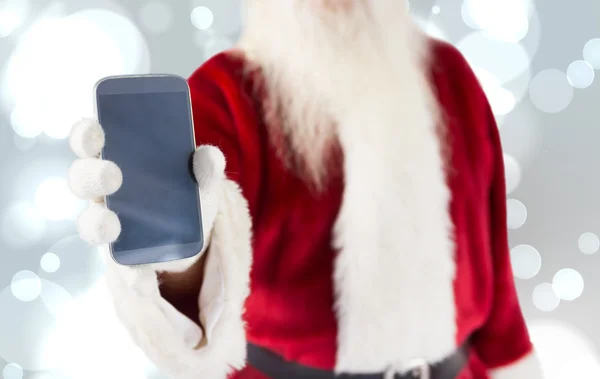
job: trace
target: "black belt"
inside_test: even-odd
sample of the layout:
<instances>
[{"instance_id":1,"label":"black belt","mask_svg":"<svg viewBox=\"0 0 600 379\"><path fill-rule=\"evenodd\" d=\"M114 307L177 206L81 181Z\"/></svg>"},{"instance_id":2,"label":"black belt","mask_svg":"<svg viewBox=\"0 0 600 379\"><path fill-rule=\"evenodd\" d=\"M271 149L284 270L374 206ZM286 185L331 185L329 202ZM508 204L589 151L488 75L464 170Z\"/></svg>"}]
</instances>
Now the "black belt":
<instances>
[{"instance_id":1,"label":"black belt","mask_svg":"<svg viewBox=\"0 0 600 379\"><path fill-rule=\"evenodd\" d=\"M456 379L462 370L466 366L468 359L468 346L464 345L457 350L451 355L442 361L432 365L424 364L417 364L407 372L401 373L391 372L387 373L365 374L341 374L337 375L333 372L300 365L293 362L286 361L279 356L268 350L252 344L248 344L248 360L249 364L266 375L271 379Z\"/></svg>"}]
</instances>

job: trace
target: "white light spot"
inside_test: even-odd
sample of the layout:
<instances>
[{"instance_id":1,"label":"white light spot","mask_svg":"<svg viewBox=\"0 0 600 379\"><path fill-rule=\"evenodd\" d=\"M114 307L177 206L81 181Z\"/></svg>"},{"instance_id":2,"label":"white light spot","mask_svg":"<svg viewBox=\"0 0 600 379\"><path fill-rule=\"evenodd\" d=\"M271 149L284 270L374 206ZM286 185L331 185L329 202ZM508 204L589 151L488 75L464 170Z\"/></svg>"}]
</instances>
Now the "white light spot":
<instances>
[{"instance_id":1,"label":"white light spot","mask_svg":"<svg viewBox=\"0 0 600 379\"><path fill-rule=\"evenodd\" d=\"M529 17L530 5L527 1L519 0L506 0L500 1L478 0L464 0L461 11L464 22L472 28L482 30L495 39L513 43L519 42L527 35L529 28Z\"/></svg>"},{"instance_id":2,"label":"white light spot","mask_svg":"<svg viewBox=\"0 0 600 379\"><path fill-rule=\"evenodd\" d=\"M594 69L600 69L600 38L596 38L588 41L585 45L583 50L583 54L584 60L590 64Z\"/></svg>"},{"instance_id":3,"label":"white light spot","mask_svg":"<svg viewBox=\"0 0 600 379\"><path fill-rule=\"evenodd\" d=\"M34 117L36 116L32 114L29 109L25 107L17 105L11 113L11 125L14 131L20 136L24 138L32 138L36 137L42 133L44 129L44 123Z\"/></svg>"},{"instance_id":4,"label":"white light spot","mask_svg":"<svg viewBox=\"0 0 600 379\"><path fill-rule=\"evenodd\" d=\"M152 1L144 5L140 12L140 20L142 25L149 31L158 34L166 32L172 24L173 20L173 13L171 8L165 3L157 1Z\"/></svg>"},{"instance_id":5,"label":"white light spot","mask_svg":"<svg viewBox=\"0 0 600 379\"><path fill-rule=\"evenodd\" d=\"M590 255L596 253L600 248L600 241L599 237L595 234L590 232L586 232L579 237L578 244L579 249L582 253Z\"/></svg>"},{"instance_id":6,"label":"white light spot","mask_svg":"<svg viewBox=\"0 0 600 379\"><path fill-rule=\"evenodd\" d=\"M2 225L1 229L3 240L10 246L22 248L34 243L42 237L46 230L46 223L39 211L35 208L33 204L26 202L19 202L9 207L3 216Z\"/></svg>"},{"instance_id":7,"label":"white light spot","mask_svg":"<svg viewBox=\"0 0 600 379\"><path fill-rule=\"evenodd\" d=\"M94 112L92 99L93 89L97 81L106 76L141 73L149 72L149 52L142 35L133 23L121 15L103 9L86 9L62 18L43 18L25 30L7 63L0 81L4 109L10 113L16 106L17 112L12 119L17 123L14 129L33 136L41 127L51 138L62 139L68 137L72 124L83 117L92 116Z\"/></svg>"},{"instance_id":8,"label":"white light spot","mask_svg":"<svg viewBox=\"0 0 600 379\"><path fill-rule=\"evenodd\" d=\"M486 84L488 88L499 88L517 79L522 79L524 74L529 75L530 58L524 47L519 44L512 43L491 39L489 35L483 32L475 32L466 36L456 43L457 48L461 51L471 66L477 71L482 71L481 68L485 68L489 76L493 77L493 83Z\"/></svg>"},{"instance_id":9,"label":"white light spot","mask_svg":"<svg viewBox=\"0 0 600 379\"><path fill-rule=\"evenodd\" d=\"M34 273L30 271L25 270L17 273L13 276L11 283L11 289L13 296L14 296L21 301L25 302L29 302L37 299L41 292L42 286L40 278Z\"/></svg>"},{"instance_id":10,"label":"white light spot","mask_svg":"<svg viewBox=\"0 0 600 379\"><path fill-rule=\"evenodd\" d=\"M533 247L529 245L519 245L511 249L510 254L511 264L514 276L520 279L531 279L539 272L542 262L540 253Z\"/></svg>"},{"instance_id":11,"label":"white light spot","mask_svg":"<svg viewBox=\"0 0 600 379\"><path fill-rule=\"evenodd\" d=\"M207 59L224 51L229 49L233 46L233 42L227 39L223 38L212 38L204 45L204 54L206 59Z\"/></svg>"},{"instance_id":12,"label":"white light spot","mask_svg":"<svg viewBox=\"0 0 600 379\"><path fill-rule=\"evenodd\" d=\"M0 38L8 37L10 35L23 24L29 8L29 4L30 0L5 0L0 5Z\"/></svg>"},{"instance_id":13,"label":"white light spot","mask_svg":"<svg viewBox=\"0 0 600 379\"><path fill-rule=\"evenodd\" d=\"M41 214L47 219L52 221L69 220L74 220L83 208L84 203L75 197L71 192L65 179L61 178L52 178L43 182L38 188L35 194L34 201Z\"/></svg>"},{"instance_id":14,"label":"white light spot","mask_svg":"<svg viewBox=\"0 0 600 379\"><path fill-rule=\"evenodd\" d=\"M501 81L488 71L479 67L473 69L491 105L493 112L496 116L503 116L511 112L514 108L516 104L516 99L513 93L501 87Z\"/></svg>"},{"instance_id":15,"label":"white light spot","mask_svg":"<svg viewBox=\"0 0 600 379\"><path fill-rule=\"evenodd\" d=\"M436 15L438 15L439 14L441 10L440 6L436 5L435 4L432 8L432 13Z\"/></svg>"},{"instance_id":16,"label":"white light spot","mask_svg":"<svg viewBox=\"0 0 600 379\"><path fill-rule=\"evenodd\" d=\"M507 225L509 229L517 229L523 226L526 221L527 217L527 209L523 203L515 199L509 199L507 202Z\"/></svg>"},{"instance_id":17,"label":"white light spot","mask_svg":"<svg viewBox=\"0 0 600 379\"><path fill-rule=\"evenodd\" d=\"M511 193L517 188L521 181L522 174L520 166L516 159L509 155L504 154L505 177L506 183L506 190L507 194Z\"/></svg>"},{"instance_id":18,"label":"white light spot","mask_svg":"<svg viewBox=\"0 0 600 379\"><path fill-rule=\"evenodd\" d=\"M506 115L512 111L516 105L516 101L515 97L512 92L504 88L498 88L492 91L488 97L494 114L500 116Z\"/></svg>"},{"instance_id":19,"label":"white light spot","mask_svg":"<svg viewBox=\"0 0 600 379\"><path fill-rule=\"evenodd\" d=\"M192 10L191 15L191 19L192 25L198 29L203 30L210 28L213 24L214 18L213 12L207 7L203 6L198 6Z\"/></svg>"},{"instance_id":20,"label":"white light spot","mask_svg":"<svg viewBox=\"0 0 600 379\"><path fill-rule=\"evenodd\" d=\"M573 87L582 89L589 87L593 83L595 75L594 68L587 62L582 60L578 60L573 62L568 66L566 74L569 82Z\"/></svg>"},{"instance_id":21,"label":"white light spot","mask_svg":"<svg viewBox=\"0 0 600 379\"><path fill-rule=\"evenodd\" d=\"M530 84L529 93L532 103L540 110L547 113L557 113L562 111L568 107L573 99L574 91L565 73L556 69L550 69L539 72L533 79Z\"/></svg>"},{"instance_id":22,"label":"white light spot","mask_svg":"<svg viewBox=\"0 0 600 379\"><path fill-rule=\"evenodd\" d=\"M598 372L598 358L594 344L587 335L573 326L556 320L536 320L529 323L528 328L544 373L543 377L549 379L591 379L600 378L600 372Z\"/></svg>"},{"instance_id":23,"label":"white light spot","mask_svg":"<svg viewBox=\"0 0 600 379\"><path fill-rule=\"evenodd\" d=\"M9 363L4 367L3 372L3 378L6 379L22 379L24 374L22 367L15 363Z\"/></svg>"},{"instance_id":24,"label":"white light spot","mask_svg":"<svg viewBox=\"0 0 600 379\"><path fill-rule=\"evenodd\" d=\"M100 280L92 289L68 302L68 306L59 314L54 327L44 341L38 345L40 354L53 363L57 370L66 377L71 378L102 379L115 377L115 367L119 368L119 377L136 379L149 378L146 374L147 369L150 365L149 361L141 351L137 348L124 328L119 322L112 305L111 295L104 281ZM97 356L102 356L103 361L109 363L104 365L97 365ZM94 368L91 372L90 367Z\"/></svg>"},{"instance_id":25,"label":"white light spot","mask_svg":"<svg viewBox=\"0 0 600 379\"><path fill-rule=\"evenodd\" d=\"M45 272L49 273L53 273L57 271L60 267L60 259L56 254L49 252L43 255L40 261L40 266Z\"/></svg>"},{"instance_id":26,"label":"white light spot","mask_svg":"<svg viewBox=\"0 0 600 379\"><path fill-rule=\"evenodd\" d=\"M580 273L573 269L563 269L554 274L552 285L554 291L560 299L570 301L577 299L582 294L584 287L584 282Z\"/></svg>"},{"instance_id":27,"label":"white light spot","mask_svg":"<svg viewBox=\"0 0 600 379\"><path fill-rule=\"evenodd\" d=\"M548 283L543 283L536 286L533 291L532 299L535 306L540 310L546 312L550 312L557 308L560 303L560 299L558 298L553 290L552 284Z\"/></svg>"}]
</instances>

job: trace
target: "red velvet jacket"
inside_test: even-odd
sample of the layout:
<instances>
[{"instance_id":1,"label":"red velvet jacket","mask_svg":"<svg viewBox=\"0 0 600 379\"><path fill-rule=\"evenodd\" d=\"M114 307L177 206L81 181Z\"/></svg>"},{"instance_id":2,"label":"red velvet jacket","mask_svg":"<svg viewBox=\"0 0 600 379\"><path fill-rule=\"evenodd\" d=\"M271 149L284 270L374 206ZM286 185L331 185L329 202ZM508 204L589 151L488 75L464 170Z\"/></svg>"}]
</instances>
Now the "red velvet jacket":
<instances>
[{"instance_id":1,"label":"red velvet jacket","mask_svg":"<svg viewBox=\"0 0 600 379\"><path fill-rule=\"evenodd\" d=\"M541 378L515 291L507 239L505 181L500 137L489 104L474 74L461 54L449 44L431 41L435 46L430 75L442 110L449 150L445 180L450 196L448 216L454 227L447 257L443 251L424 253L429 243L437 243L432 231L411 226L410 219L418 220L421 210L412 208L411 193L390 193L388 201L401 210L397 223L398 237L388 237L394 257L375 255L373 259L338 257L338 250L333 248L334 226L344 200L345 180L341 179L331 184L324 193L317 195L285 168L271 144L261 113L261 99L254 90L256 77L244 76L244 60L229 52L214 56L190 77L197 143L218 146L226 156L228 177L239 184L248 203L253 225L253 264L251 272L251 292L246 304L247 339L288 359L308 366L357 372L379 369L385 360L424 357L435 362L470 338L472 343L469 363L459 379L530 379ZM353 265L372 270L363 283L351 282ZM235 375L237 379L264 378L250 366ZM433 207L427 215L448 212L442 207ZM401 264L392 267L385 262L392 262L402 256ZM425 190L422 197L436 192Z\"/></svg>"}]
</instances>

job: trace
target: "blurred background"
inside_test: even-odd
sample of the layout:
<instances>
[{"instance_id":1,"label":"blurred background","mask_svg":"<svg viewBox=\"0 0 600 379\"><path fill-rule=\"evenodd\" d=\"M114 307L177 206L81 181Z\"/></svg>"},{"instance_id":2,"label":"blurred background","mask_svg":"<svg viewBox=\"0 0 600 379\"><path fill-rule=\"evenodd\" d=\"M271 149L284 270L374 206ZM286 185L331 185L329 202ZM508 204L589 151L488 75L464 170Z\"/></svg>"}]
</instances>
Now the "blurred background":
<instances>
[{"instance_id":1,"label":"blurred background","mask_svg":"<svg viewBox=\"0 0 600 379\"><path fill-rule=\"evenodd\" d=\"M162 378L117 323L103 280L103 261L98 251L77 239L74 220L85 204L70 196L64 176L74 157L65 141L74 120L93 114L92 89L97 80L107 75L145 73L175 73L186 77L205 60L236 42L241 25L240 0L0 0L0 372L4 379L125 379ZM491 101L501 131L506 157L511 257L522 306L550 379L600 378L600 328L597 322L600 306L594 299L600 294L600 238L600 180L598 176L600 129L596 125L600 116L600 82L593 79L600 68L600 3L587 0L551 1L515 0L410 0L410 11L429 34L455 44L472 64Z\"/></svg>"}]
</instances>

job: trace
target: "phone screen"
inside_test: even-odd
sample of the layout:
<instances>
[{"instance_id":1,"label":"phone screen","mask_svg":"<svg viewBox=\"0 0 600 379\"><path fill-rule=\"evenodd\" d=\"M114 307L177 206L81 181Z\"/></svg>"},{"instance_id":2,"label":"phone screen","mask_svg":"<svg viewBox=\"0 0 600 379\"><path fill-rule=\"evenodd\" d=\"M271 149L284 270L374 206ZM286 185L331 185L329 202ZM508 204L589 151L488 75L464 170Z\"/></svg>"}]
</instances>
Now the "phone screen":
<instances>
[{"instance_id":1,"label":"phone screen","mask_svg":"<svg viewBox=\"0 0 600 379\"><path fill-rule=\"evenodd\" d=\"M188 92L161 92L155 93L100 94L97 100L98 116L107 137L102 158L115 162L123 172L123 185L117 192L107 197L107 206L117 214L123 227L120 236L111 246L113 257L119 262L125 264L142 264L190 257L200 251L203 241L198 190L189 168L189 161L194 149L193 135Z\"/></svg>"}]
</instances>

